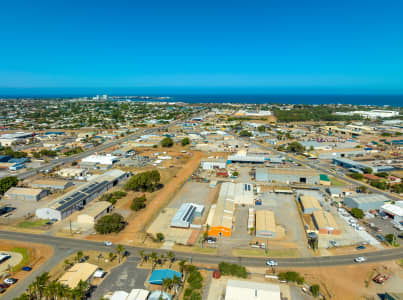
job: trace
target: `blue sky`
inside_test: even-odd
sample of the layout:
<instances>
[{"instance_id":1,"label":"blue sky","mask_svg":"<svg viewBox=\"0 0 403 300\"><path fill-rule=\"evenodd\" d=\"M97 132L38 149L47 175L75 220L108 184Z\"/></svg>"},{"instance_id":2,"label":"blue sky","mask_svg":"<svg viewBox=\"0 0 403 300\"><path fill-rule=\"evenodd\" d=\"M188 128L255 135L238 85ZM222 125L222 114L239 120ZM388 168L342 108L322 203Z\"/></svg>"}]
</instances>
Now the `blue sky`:
<instances>
[{"instance_id":1,"label":"blue sky","mask_svg":"<svg viewBox=\"0 0 403 300\"><path fill-rule=\"evenodd\" d=\"M403 0L381 1L370 0L308 1L258 1L208 1L154 1L119 1L85 0L22 1L3 1L0 6L0 91L16 91L36 89L66 91L70 90L91 91L112 90L172 92L235 91L243 92L362 93L403 93Z\"/></svg>"}]
</instances>

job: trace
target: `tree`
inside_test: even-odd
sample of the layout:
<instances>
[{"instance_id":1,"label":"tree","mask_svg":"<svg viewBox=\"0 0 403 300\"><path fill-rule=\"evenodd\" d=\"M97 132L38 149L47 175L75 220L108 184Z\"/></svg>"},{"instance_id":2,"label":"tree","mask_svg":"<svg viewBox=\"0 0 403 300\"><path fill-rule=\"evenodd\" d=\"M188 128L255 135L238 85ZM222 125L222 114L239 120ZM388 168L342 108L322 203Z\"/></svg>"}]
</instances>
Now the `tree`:
<instances>
[{"instance_id":1,"label":"tree","mask_svg":"<svg viewBox=\"0 0 403 300\"><path fill-rule=\"evenodd\" d=\"M167 254L167 258L168 258L170 263L169 268L173 267L172 266L172 264L175 260L175 254L171 251L170 250Z\"/></svg>"},{"instance_id":2,"label":"tree","mask_svg":"<svg viewBox=\"0 0 403 300\"><path fill-rule=\"evenodd\" d=\"M84 256L83 251L79 250L78 252L77 250L76 257L76 261L79 262L83 257Z\"/></svg>"},{"instance_id":3,"label":"tree","mask_svg":"<svg viewBox=\"0 0 403 300\"><path fill-rule=\"evenodd\" d=\"M363 174L357 173L350 173L347 175L356 180L362 180L364 178Z\"/></svg>"},{"instance_id":4,"label":"tree","mask_svg":"<svg viewBox=\"0 0 403 300\"><path fill-rule=\"evenodd\" d=\"M362 219L364 217L364 213L363 210L362 210L358 208L352 208L351 210L351 214L358 219Z\"/></svg>"},{"instance_id":5,"label":"tree","mask_svg":"<svg viewBox=\"0 0 403 300\"><path fill-rule=\"evenodd\" d=\"M160 142L162 147L172 147L174 143L174 141L169 137L165 137L165 138L160 141L162 142Z\"/></svg>"},{"instance_id":6,"label":"tree","mask_svg":"<svg viewBox=\"0 0 403 300\"><path fill-rule=\"evenodd\" d=\"M103 234L115 233L119 232L125 227L125 223L124 218L119 214L115 213L111 215L106 215L100 218L95 225L95 229L98 233Z\"/></svg>"},{"instance_id":7,"label":"tree","mask_svg":"<svg viewBox=\"0 0 403 300\"><path fill-rule=\"evenodd\" d=\"M181 144L182 146L186 146L186 145L190 144L190 139L187 137L186 137L181 140Z\"/></svg>"},{"instance_id":8,"label":"tree","mask_svg":"<svg viewBox=\"0 0 403 300\"><path fill-rule=\"evenodd\" d=\"M397 243L395 234L391 233L392 234L386 234L385 237L386 241L391 245L397 247L400 245Z\"/></svg>"},{"instance_id":9,"label":"tree","mask_svg":"<svg viewBox=\"0 0 403 300\"><path fill-rule=\"evenodd\" d=\"M303 153L305 151L305 147L298 142L294 142L290 143L287 147L287 151L288 151L296 153Z\"/></svg>"},{"instance_id":10,"label":"tree","mask_svg":"<svg viewBox=\"0 0 403 300\"><path fill-rule=\"evenodd\" d=\"M120 244L118 244L116 248L116 253L118 254L119 264L121 261L121 256L122 254L125 250L124 246Z\"/></svg>"},{"instance_id":11,"label":"tree","mask_svg":"<svg viewBox=\"0 0 403 300\"><path fill-rule=\"evenodd\" d=\"M366 193L368 189L367 186L361 185L363 186L359 186L357 190L358 190L358 192L362 193Z\"/></svg>"},{"instance_id":12,"label":"tree","mask_svg":"<svg viewBox=\"0 0 403 300\"><path fill-rule=\"evenodd\" d=\"M133 211L137 211L142 209L146 207L146 199L145 195L143 195L139 197L135 197L132 201L132 202L131 206L130 206Z\"/></svg>"},{"instance_id":13,"label":"tree","mask_svg":"<svg viewBox=\"0 0 403 300\"><path fill-rule=\"evenodd\" d=\"M12 187L17 185L18 183L18 178L15 176L8 176L6 177L2 177L4 178L0 179L0 194L2 194L2 195L6 192Z\"/></svg>"},{"instance_id":14,"label":"tree","mask_svg":"<svg viewBox=\"0 0 403 300\"><path fill-rule=\"evenodd\" d=\"M127 183L125 184L125 188L126 190L130 190L148 192L152 192L161 187L160 180L160 174L157 169L152 171L142 172L131 177Z\"/></svg>"},{"instance_id":15,"label":"tree","mask_svg":"<svg viewBox=\"0 0 403 300\"><path fill-rule=\"evenodd\" d=\"M244 137L251 137L252 135L252 133L246 130L242 130L241 132L240 130L239 136Z\"/></svg>"},{"instance_id":16,"label":"tree","mask_svg":"<svg viewBox=\"0 0 403 300\"><path fill-rule=\"evenodd\" d=\"M262 126L257 127L257 130L262 133L263 132L267 131L266 130L266 127L264 125L260 125Z\"/></svg>"},{"instance_id":17,"label":"tree","mask_svg":"<svg viewBox=\"0 0 403 300\"><path fill-rule=\"evenodd\" d=\"M315 284L311 286L310 289L312 293L312 294L314 297L318 297L319 295L320 288L318 284Z\"/></svg>"},{"instance_id":18,"label":"tree","mask_svg":"<svg viewBox=\"0 0 403 300\"><path fill-rule=\"evenodd\" d=\"M144 250L140 250L139 253L141 261L140 260L140 265L142 265L145 260L145 255Z\"/></svg>"},{"instance_id":19,"label":"tree","mask_svg":"<svg viewBox=\"0 0 403 300\"><path fill-rule=\"evenodd\" d=\"M150 256L152 264L152 271L154 270L157 263L159 259L159 258L156 252L152 252Z\"/></svg>"},{"instance_id":20,"label":"tree","mask_svg":"<svg viewBox=\"0 0 403 300\"><path fill-rule=\"evenodd\" d=\"M373 171L372 168L369 167L365 167L363 170L364 173L367 174L372 174Z\"/></svg>"},{"instance_id":21,"label":"tree","mask_svg":"<svg viewBox=\"0 0 403 300\"><path fill-rule=\"evenodd\" d=\"M164 236L163 233L157 233L156 235L156 239L160 242L162 242L164 240Z\"/></svg>"},{"instance_id":22,"label":"tree","mask_svg":"<svg viewBox=\"0 0 403 300\"><path fill-rule=\"evenodd\" d=\"M185 269L186 265L186 260L182 260L179 262L180 272L181 273L183 273Z\"/></svg>"}]
</instances>

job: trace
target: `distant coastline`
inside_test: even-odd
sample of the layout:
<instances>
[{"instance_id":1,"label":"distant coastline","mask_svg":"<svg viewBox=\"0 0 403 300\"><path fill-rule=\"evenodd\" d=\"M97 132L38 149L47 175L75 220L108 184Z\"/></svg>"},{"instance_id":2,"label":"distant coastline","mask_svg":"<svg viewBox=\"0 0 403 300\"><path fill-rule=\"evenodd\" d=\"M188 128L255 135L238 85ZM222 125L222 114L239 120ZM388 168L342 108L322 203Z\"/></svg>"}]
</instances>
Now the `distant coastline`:
<instances>
[{"instance_id":1,"label":"distant coastline","mask_svg":"<svg viewBox=\"0 0 403 300\"><path fill-rule=\"evenodd\" d=\"M305 104L310 105L331 104L385 106L403 107L403 94L395 95L386 94L384 95L356 95L334 94L325 95L315 94L311 95L305 94L297 95L299 94L244 94L246 95L238 94L187 94L140 94L137 96L150 96L146 99L142 98L132 99L132 101L165 101L174 102L197 103L225 103L256 104L270 104L274 103L283 104ZM92 94L61 94L50 95L46 94L42 95L0 95L0 98L47 98L45 99L60 98L89 97L95 96ZM116 96L126 96L123 94L110 94ZM125 95L133 95L133 93Z\"/></svg>"}]
</instances>

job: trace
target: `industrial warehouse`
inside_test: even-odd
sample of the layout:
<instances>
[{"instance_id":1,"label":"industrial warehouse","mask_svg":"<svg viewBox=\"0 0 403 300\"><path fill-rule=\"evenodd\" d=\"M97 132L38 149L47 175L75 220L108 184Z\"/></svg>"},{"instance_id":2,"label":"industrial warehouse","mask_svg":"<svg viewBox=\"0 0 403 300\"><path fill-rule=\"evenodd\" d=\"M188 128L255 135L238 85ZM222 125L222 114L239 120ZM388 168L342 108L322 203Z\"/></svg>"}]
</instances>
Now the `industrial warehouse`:
<instances>
[{"instance_id":1,"label":"industrial warehouse","mask_svg":"<svg viewBox=\"0 0 403 300\"><path fill-rule=\"evenodd\" d=\"M128 174L120 170L111 170L101 175L69 192L52 202L46 207L36 209L36 217L42 219L51 219L62 220L76 211L83 208L87 204L94 199L100 196L124 179L128 178Z\"/></svg>"},{"instance_id":2,"label":"industrial warehouse","mask_svg":"<svg viewBox=\"0 0 403 300\"><path fill-rule=\"evenodd\" d=\"M192 203L184 203L179 209L172 220L170 225L171 227L184 228L188 228L190 227L192 223L194 218L199 217L201 217L204 211L204 207L203 205L199 205Z\"/></svg>"},{"instance_id":3,"label":"industrial warehouse","mask_svg":"<svg viewBox=\"0 0 403 300\"><path fill-rule=\"evenodd\" d=\"M50 193L46 190L29 188L11 187L5 194L5 198L9 200L17 200L34 201L38 201L46 196Z\"/></svg>"},{"instance_id":4,"label":"industrial warehouse","mask_svg":"<svg viewBox=\"0 0 403 300\"><path fill-rule=\"evenodd\" d=\"M226 182L222 184L216 205L211 208L208 219L208 223L210 227L209 234L215 236L223 236L230 237L231 235L234 212L236 205L243 205L252 206L254 203L253 193L253 189L250 184Z\"/></svg>"},{"instance_id":5,"label":"industrial warehouse","mask_svg":"<svg viewBox=\"0 0 403 300\"><path fill-rule=\"evenodd\" d=\"M298 184L302 183L303 184L316 185L320 184L320 179L319 174L315 171L308 169L301 169L279 168L256 168L255 177L256 181L267 182L273 182L289 184L293 184L297 183Z\"/></svg>"},{"instance_id":6,"label":"industrial warehouse","mask_svg":"<svg viewBox=\"0 0 403 300\"><path fill-rule=\"evenodd\" d=\"M265 238L272 238L276 237L276 227L275 216L273 212L269 210L257 210L256 213L256 237Z\"/></svg>"}]
</instances>

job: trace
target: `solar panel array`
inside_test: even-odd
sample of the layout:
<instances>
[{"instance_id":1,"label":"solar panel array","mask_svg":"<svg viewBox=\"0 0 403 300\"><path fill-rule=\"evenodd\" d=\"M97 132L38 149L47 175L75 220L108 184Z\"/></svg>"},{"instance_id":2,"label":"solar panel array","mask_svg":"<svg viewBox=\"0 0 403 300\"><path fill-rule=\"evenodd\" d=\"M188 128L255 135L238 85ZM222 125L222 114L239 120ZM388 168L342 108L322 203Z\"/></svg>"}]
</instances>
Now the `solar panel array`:
<instances>
[{"instance_id":1,"label":"solar panel array","mask_svg":"<svg viewBox=\"0 0 403 300\"><path fill-rule=\"evenodd\" d=\"M58 211L62 211L75 205L82 204L83 201L88 198L92 195L100 191L105 188L108 184L108 181L103 181L101 182L95 182L91 184L83 189L62 200L58 202L61 205L56 208Z\"/></svg>"}]
</instances>

